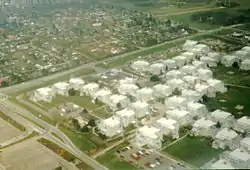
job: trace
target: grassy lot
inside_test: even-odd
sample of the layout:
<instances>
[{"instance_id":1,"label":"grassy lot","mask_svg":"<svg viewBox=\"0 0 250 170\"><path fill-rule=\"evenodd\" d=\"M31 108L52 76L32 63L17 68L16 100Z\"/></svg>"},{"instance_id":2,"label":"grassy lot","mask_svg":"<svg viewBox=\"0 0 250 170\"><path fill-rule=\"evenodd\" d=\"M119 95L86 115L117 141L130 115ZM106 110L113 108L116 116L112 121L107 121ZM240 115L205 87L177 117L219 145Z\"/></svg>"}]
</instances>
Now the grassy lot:
<instances>
[{"instance_id":1,"label":"grassy lot","mask_svg":"<svg viewBox=\"0 0 250 170\"><path fill-rule=\"evenodd\" d=\"M12 125L16 128L22 131L25 131L26 130L24 126L21 124L20 124L5 114L1 112L0 113L0 118L1 118Z\"/></svg>"},{"instance_id":2,"label":"grassy lot","mask_svg":"<svg viewBox=\"0 0 250 170\"><path fill-rule=\"evenodd\" d=\"M21 90L13 93L9 93L15 96L20 95L18 94L26 93L30 91L34 90L38 88L44 87L55 83L61 81L68 80L70 77L75 76L73 77L81 76L93 73L96 72L92 69L88 68L83 68L85 69L78 70L77 72L61 76L55 78L51 80L46 81L28 88L24 89Z\"/></svg>"},{"instance_id":3,"label":"grassy lot","mask_svg":"<svg viewBox=\"0 0 250 170\"><path fill-rule=\"evenodd\" d=\"M52 124L50 125L55 125L56 123L57 122L52 120L46 116L41 114L41 113L36 110L35 110L32 108L31 108L28 106L19 102L16 98L11 98L10 100L16 104L20 106L30 112L44 121L47 121L45 122ZM41 126L37 124L39 127Z\"/></svg>"},{"instance_id":4,"label":"grassy lot","mask_svg":"<svg viewBox=\"0 0 250 170\"><path fill-rule=\"evenodd\" d=\"M209 140L208 140L204 138L196 138L186 137L174 144L162 151L180 159L195 166L199 167L211 160L218 155L224 151L222 150L218 150L214 149L210 146L209 145Z\"/></svg>"},{"instance_id":5,"label":"grassy lot","mask_svg":"<svg viewBox=\"0 0 250 170\"><path fill-rule=\"evenodd\" d=\"M114 148L107 152L103 155L97 158L96 160L111 170L136 170L137 168L127 162L124 161L117 158L116 154L116 150L117 150L126 146L130 144L127 142L125 142L120 145Z\"/></svg>"},{"instance_id":6,"label":"grassy lot","mask_svg":"<svg viewBox=\"0 0 250 170\"><path fill-rule=\"evenodd\" d=\"M112 116L112 114L107 112L105 108L106 107L102 107L102 108L97 109L92 112L92 114L102 118L108 118Z\"/></svg>"},{"instance_id":7,"label":"grassy lot","mask_svg":"<svg viewBox=\"0 0 250 170\"><path fill-rule=\"evenodd\" d=\"M94 143L89 140L88 140L87 136L86 136L79 134L76 133L64 127L60 126L60 129L66 136L70 137L69 138L75 145L77 147L82 151L89 154L91 151L92 150L96 148L97 147Z\"/></svg>"},{"instance_id":8,"label":"grassy lot","mask_svg":"<svg viewBox=\"0 0 250 170\"><path fill-rule=\"evenodd\" d=\"M94 169L85 163L79 160L73 155L67 151L56 144L46 139L42 138L40 139L37 140L37 141L45 146L69 162L75 162L73 161L77 160L80 162L75 166L78 167L79 169L88 170L92 170Z\"/></svg>"}]
</instances>

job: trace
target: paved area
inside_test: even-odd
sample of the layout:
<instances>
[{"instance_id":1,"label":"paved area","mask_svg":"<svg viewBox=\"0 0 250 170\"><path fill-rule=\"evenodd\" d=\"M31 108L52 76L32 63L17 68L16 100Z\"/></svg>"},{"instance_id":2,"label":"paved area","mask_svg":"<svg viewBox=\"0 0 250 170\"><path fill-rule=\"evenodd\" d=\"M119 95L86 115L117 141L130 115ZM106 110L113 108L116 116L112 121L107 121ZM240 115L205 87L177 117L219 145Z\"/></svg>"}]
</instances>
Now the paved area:
<instances>
[{"instance_id":1,"label":"paved area","mask_svg":"<svg viewBox=\"0 0 250 170\"><path fill-rule=\"evenodd\" d=\"M58 167L58 166L62 166L70 170L78 170L73 165L69 163L53 152L41 144L36 141L32 139L26 141L12 146L4 149L2 150L1 155L0 164L4 165L6 168L6 170L52 170Z\"/></svg>"},{"instance_id":2,"label":"paved area","mask_svg":"<svg viewBox=\"0 0 250 170\"><path fill-rule=\"evenodd\" d=\"M0 118L0 143L2 143L11 139L21 134L22 132L18 129L17 129L10 124L4 120Z\"/></svg>"},{"instance_id":3,"label":"paved area","mask_svg":"<svg viewBox=\"0 0 250 170\"><path fill-rule=\"evenodd\" d=\"M117 156L118 156L122 159L138 167L140 168L138 169L143 169L147 170L151 169L158 170L164 170L169 169L170 165L175 164L172 160L164 158L165 157L160 156L155 152L150 150L144 149L140 149L135 146L131 146L133 147L130 149L123 148L117 152ZM134 154L138 156L137 158L132 156ZM154 166L154 168L153 168L149 166L150 164ZM143 154L140 153L142 152Z\"/></svg>"}]
</instances>

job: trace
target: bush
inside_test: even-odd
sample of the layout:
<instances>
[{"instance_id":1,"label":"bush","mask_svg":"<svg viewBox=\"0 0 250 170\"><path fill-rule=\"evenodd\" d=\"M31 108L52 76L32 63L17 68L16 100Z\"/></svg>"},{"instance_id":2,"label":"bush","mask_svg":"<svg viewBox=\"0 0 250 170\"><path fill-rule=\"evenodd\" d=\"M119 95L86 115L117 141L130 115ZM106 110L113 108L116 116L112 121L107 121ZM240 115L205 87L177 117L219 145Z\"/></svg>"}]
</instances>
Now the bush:
<instances>
[{"instance_id":1,"label":"bush","mask_svg":"<svg viewBox=\"0 0 250 170\"><path fill-rule=\"evenodd\" d=\"M150 81L156 82L160 81L160 80L159 76L155 75L153 75L150 77Z\"/></svg>"}]
</instances>

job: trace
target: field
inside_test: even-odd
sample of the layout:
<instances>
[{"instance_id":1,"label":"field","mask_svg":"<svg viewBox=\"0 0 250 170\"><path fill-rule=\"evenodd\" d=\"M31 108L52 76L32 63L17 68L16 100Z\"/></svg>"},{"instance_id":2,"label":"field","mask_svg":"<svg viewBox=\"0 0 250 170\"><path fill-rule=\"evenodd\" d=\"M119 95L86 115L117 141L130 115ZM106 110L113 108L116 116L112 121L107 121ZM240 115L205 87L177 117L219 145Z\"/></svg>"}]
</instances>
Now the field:
<instances>
[{"instance_id":1,"label":"field","mask_svg":"<svg viewBox=\"0 0 250 170\"><path fill-rule=\"evenodd\" d=\"M17 136L21 134L21 131L18 129L14 127L9 123L1 118L0 119L0 136L1 136L0 140L0 144ZM1 112L0 114L2 114Z\"/></svg>"},{"instance_id":2,"label":"field","mask_svg":"<svg viewBox=\"0 0 250 170\"><path fill-rule=\"evenodd\" d=\"M22 169L29 170L44 170L44 169L48 170L52 170L59 166L60 165L67 168L74 170L77 170L74 166L70 164L66 161L41 144L33 140L28 140L23 142L9 147L2 150L1 155L1 161L0 163L7 167L9 168L7 169L18 170Z\"/></svg>"},{"instance_id":3,"label":"field","mask_svg":"<svg viewBox=\"0 0 250 170\"><path fill-rule=\"evenodd\" d=\"M118 146L105 153L105 154L101 156L96 159L97 161L105 166L111 170L134 170L138 169L131 165L129 163L119 159L116 155L116 150L117 150L126 146L130 144L127 142L125 142Z\"/></svg>"},{"instance_id":4,"label":"field","mask_svg":"<svg viewBox=\"0 0 250 170\"><path fill-rule=\"evenodd\" d=\"M11 118L9 117L5 114L1 112L0 113L0 118L5 121L9 123L7 124L10 124L14 127L20 130L21 131L25 131L25 127L17 122Z\"/></svg>"},{"instance_id":5,"label":"field","mask_svg":"<svg viewBox=\"0 0 250 170\"><path fill-rule=\"evenodd\" d=\"M174 144L164 150L163 151L186 162L195 166L199 167L208 162L221 153L222 153L222 150L218 150L214 149L210 146L209 145L209 140L208 140L204 138L196 138L186 137Z\"/></svg>"}]
</instances>

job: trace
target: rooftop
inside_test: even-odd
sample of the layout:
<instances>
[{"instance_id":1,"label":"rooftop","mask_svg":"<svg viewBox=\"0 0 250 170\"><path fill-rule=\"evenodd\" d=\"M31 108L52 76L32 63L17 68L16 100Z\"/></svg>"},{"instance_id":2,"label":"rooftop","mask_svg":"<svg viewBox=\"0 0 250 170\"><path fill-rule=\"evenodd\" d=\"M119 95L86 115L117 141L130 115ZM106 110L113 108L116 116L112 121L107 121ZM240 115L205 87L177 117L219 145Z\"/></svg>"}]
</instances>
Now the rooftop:
<instances>
[{"instance_id":1,"label":"rooftop","mask_svg":"<svg viewBox=\"0 0 250 170\"><path fill-rule=\"evenodd\" d=\"M150 88L145 87L143 88L138 90L137 93L141 93L148 94L153 93L153 90Z\"/></svg>"},{"instance_id":2,"label":"rooftop","mask_svg":"<svg viewBox=\"0 0 250 170\"><path fill-rule=\"evenodd\" d=\"M245 125L250 125L250 118L246 116L243 116L243 117L237 120L237 122Z\"/></svg>"},{"instance_id":3,"label":"rooftop","mask_svg":"<svg viewBox=\"0 0 250 170\"><path fill-rule=\"evenodd\" d=\"M106 119L103 120L103 123L106 125L104 126L109 126L110 127L120 125L120 121L117 117L111 116L113 117L110 117Z\"/></svg>"},{"instance_id":4,"label":"rooftop","mask_svg":"<svg viewBox=\"0 0 250 170\"><path fill-rule=\"evenodd\" d=\"M216 123L208 119L205 119L204 117L199 119L192 125L195 127L204 127L209 128L216 125Z\"/></svg>"},{"instance_id":5,"label":"rooftop","mask_svg":"<svg viewBox=\"0 0 250 170\"><path fill-rule=\"evenodd\" d=\"M241 143L249 146L250 146L250 137L247 137L243 139L242 138Z\"/></svg>"},{"instance_id":6,"label":"rooftop","mask_svg":"<svg viewBox=\"0 0 250 170\"><path fill-rule=\"evenodd\" d=\"M115 94L115 95L110 96L110 100L114 103L118 103L122 100L127 99L127 97L123 95L119 95Z\"/></svg>"},{"instance_id":7,"label":"rooftop","mask_svg":"<svg viewBox=\"0 0 250 170\"><path fill-rule=\"evenodd\" d=\"M238 134L233 130L226 128L225 128L221 130L216 134L216 138L222 140L233 140L234 138L238 136Z\"/></svg>"},{"instance_id":8,"label":"rooftop","mask_svg":"<svg viewBox=\"0 0 250 170\"><path fill-rule=\"evenodd\" d=\"M47 87L42 87L44 88L40 88L35 91L39 92L41 94L48 95L46 94L51 94L52 90L51 88Z\"/></svg>"},{"instance_id":9,"label":"rooftop","mask_svg":"<svg viewBox=\"0 0 250 170\"><path fill-rule=\"evenodd\" d=\"M129 117L135 115L135 112L133 110L129 109L126 108L126 109L121 110L116 112L116 115L123 117Z\"/></svg>"},{"instance_id":10,"label":"rooftop","mask_svg":"<svg viewBox=\"0 0 250 170\"><path fill-rule=\"evenodd\" d=\"M69 83L74 84L80 84L78 85L83 84L84 84L84 81L80 78L71 78L69 81Z\"/></svg>"},{"instance_id":11,"label":"rooftop","mask_svg":"<svg viewBox=\"0 0 250 170\"><path fill-rule=\"evenodd\" d=\"M213 164L212 164L211 168L214 169L235 169L229 162L223 159L221 159L219 160Z\"/></svg>"},{"instance_id":12,"label":"rooftop","mask_svg":"<svg viewBox=\"0 0 250 170\"><path fill-rule=\"evenodd\" d=\"M139 127L139 131L138 129L139 133L140 133L144 136L146 136L152 138L157 138L157 137L156 133L160 132L160 129L159 129L155 127L144 126L140 128Z\"/></svg>"},{"instance_id":13,"label":"rooftop","mask_svg":"<svg viewBox=\"0 0 250 170\"><path fill-rule=\"evenodd\" d=\"M137 101L133 103L132 102L132 106L138 108L144 108L149 106L149 104L145 102L141 101Z\"/></svg>"},{"instance_id":14,"label":"rooftop","mask_svg":"<svg viewBox=\"0 0 250 170\"><path fill-rule=\"evenodd\" d=\"M157 123L163 125L161 126L169 127L174 125L178 122L176 120L164 118L160 118L162 119L159 119L156 121Z\"/></svg>"},{"instance_id":15,"label":"rooftop","mask_svg":"<svg viewBox=\"0 0 250 170\"><path fill-rule=\"evenodd\" d=\"M176 109L174 110L172 110L166 111L166 114L174 117L179 118L183 117L191 113L187 112L189 111Z\"/></svg>"},{"instance_id":16,"label":"rooftop","mask_svg":"<svg viewBox=\"0 0 250 170\"><path fill-rule=\"evenodd\" d=\"M219 109L216 110L212 112L211 111L211 116L216 119L221 120L225 119L231 116L231 113L226 112Z\"/></svg>"},{"instance_id":17,"label":"rooftop","mask_svg":"<svg viewBox=\"0 0 250 170\"><path fill-rule=\"evenodd\" d=\"M55 83L53 86L58 89L68 89L69 88L69 84L65 82L57 82L59 83Z\"/></svg>"},{"instance_id":18,"label":"rooftop","mask_svg":"<svg viewBox=\"0 0 250 170\"><path fill-rule=\"evenodd\" d=\"M249 161L250 159L250 154L245 151L242 150L238 148L229 153L229 156L234 159L238 160Z\"/></svg>"}]
</instances>

